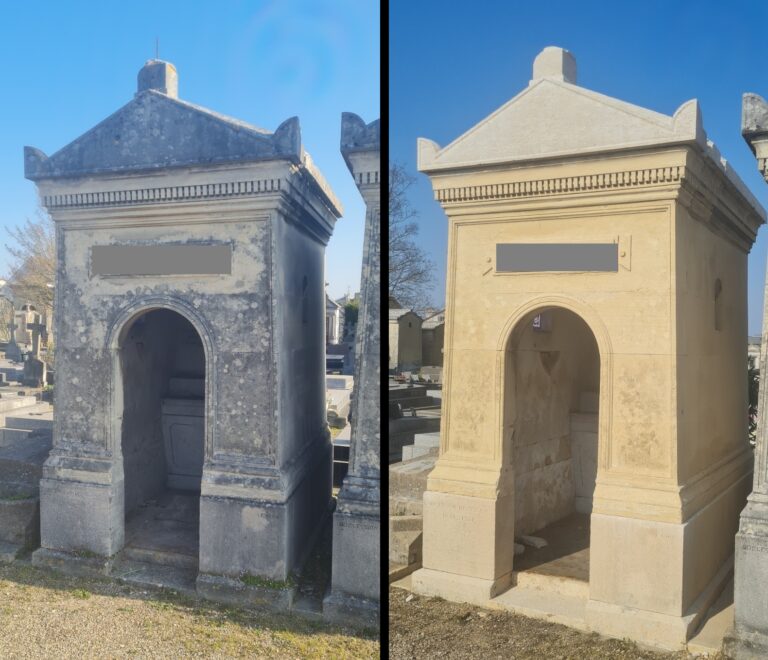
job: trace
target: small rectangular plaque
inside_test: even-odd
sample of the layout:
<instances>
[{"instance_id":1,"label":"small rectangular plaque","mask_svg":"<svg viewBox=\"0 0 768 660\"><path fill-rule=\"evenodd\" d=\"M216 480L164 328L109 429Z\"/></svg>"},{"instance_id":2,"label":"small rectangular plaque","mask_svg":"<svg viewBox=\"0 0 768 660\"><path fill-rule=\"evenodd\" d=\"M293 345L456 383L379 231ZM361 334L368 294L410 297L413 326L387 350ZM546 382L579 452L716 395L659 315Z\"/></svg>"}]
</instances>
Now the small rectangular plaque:
<instances>
[{"instance_id":1,"label":"small rectangular plaque","mask_svg":"<svg viewBox=\"0 0 768 660\"><path fill-rule=\"evenodd\" d=\"M202 245L120 245L94 246L91 250L91 266L93 275L117 276L162 275L190 275L231 274L232 245L228 244Z\"/></svg>"},{"instance_id":2,"label":"small rectangular plaque","mask_svg":"<svg viewBox=\"0 0 768 660\"><path fill-rule=\"evenodd\" d=\"M514 244L496 244L496 272L546 272L559 271L618 272L618 245L614 243L555 244L516 243Z\"/></svg>"}]
</instances>

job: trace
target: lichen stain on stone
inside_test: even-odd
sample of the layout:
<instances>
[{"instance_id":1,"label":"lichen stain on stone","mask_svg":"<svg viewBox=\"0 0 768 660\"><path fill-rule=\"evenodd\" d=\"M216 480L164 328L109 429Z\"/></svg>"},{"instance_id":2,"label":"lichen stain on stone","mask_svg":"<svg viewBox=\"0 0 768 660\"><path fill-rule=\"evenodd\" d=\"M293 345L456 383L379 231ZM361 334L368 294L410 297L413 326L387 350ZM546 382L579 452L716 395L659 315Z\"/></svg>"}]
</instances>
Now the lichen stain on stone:
<instances>
[{"instance_id":1,"label":"lichen stain on stone","mask_svg":"<svg viewBox=\"0 0 768 660\"><path fill-rule=\"evenodd\" d=\"M261 532L267 529L268 525L268 520L263 510L259 508L247 507L248 506L242 508L242 525L244 530L255 532Z\"/></svg>"}]
</instances>

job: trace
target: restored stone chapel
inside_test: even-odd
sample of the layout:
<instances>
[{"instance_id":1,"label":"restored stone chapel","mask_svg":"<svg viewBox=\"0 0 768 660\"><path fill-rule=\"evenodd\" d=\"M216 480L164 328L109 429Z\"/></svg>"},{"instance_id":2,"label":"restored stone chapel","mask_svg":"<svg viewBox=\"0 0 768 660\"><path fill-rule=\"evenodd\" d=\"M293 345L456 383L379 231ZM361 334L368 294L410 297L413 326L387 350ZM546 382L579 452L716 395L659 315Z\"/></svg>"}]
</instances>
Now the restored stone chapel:
<instances>
[{"instance_id":1,"label":"restored stone chapel","mask_svg":"<svg viewBox=\"0 0 768 660\"><path fill-rule=\"evenodd\" d=\"M439 458L428 478L423 503L423 567L411 575L414 591L549 617L579 628L677 649L689 639L733 575L734 537L752 482L752 454L747 431L745 366L747 339L747 256L766 213L706 135L697 100L687 101L671 117L578 86L576 60L567 50L549 46L535 58L531 83L503 106L443 148L429 139L418 140L418 169L427 174L448 221L448 246L443 405Z\"/></svg>"}]
</instances>

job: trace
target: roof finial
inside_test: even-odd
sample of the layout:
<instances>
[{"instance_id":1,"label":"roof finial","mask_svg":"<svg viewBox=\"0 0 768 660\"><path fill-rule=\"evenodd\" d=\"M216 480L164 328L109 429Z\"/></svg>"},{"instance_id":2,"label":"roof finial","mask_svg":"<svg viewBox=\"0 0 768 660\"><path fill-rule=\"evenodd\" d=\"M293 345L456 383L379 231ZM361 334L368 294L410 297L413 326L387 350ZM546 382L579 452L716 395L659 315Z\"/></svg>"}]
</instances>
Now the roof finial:
<instances>
[{"instance_id":1,"label":"roof finial","mask_svg":"<svg viewBox=\"0 0 768 660\"><path fill-rule=\"evenodd\" d=\"M576 84L577 74L576 61L573 55L568 51L560 47L548 46L541 51L535 58L533 66L533 77L531 83L543 78L549 78L559 80L567 83Z\"/></svg>"},{"instance_id":2,"label":"roof finial","mask_svg":"<svg viewBox=\"0 0 768 660\"><path fill-rule=\"evenodd\" d=\"M158 59L159 61L159 37L156 37L156 54L155 59Z\"/></svg>"}]
</instances>

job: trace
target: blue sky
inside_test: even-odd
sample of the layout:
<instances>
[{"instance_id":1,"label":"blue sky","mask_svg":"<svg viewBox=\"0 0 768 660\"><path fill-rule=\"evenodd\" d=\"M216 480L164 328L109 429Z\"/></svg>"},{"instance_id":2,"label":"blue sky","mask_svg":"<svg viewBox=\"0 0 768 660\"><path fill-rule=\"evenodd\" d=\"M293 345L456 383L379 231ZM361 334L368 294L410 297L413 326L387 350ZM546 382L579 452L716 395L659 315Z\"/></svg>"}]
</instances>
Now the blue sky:
<instances>
[{"instance_id":1,"label":"blue sky","mask_svg":"<svg viewBox=\"0 0 768 660\"><path fill-rule=\"evenodd\" d=\"M533 58L547 45L568 48L577 59L579 85L669 115L691 97L700 100L705 130L760 202L768 208L768 187L758 172L756 161L740 134L741 95L753 91L768 98L768 66L765 55L768 20L768 2L761 0L716 1L712 0L647 0L641 3L612 1L548 2L479 0L472 2L390 0L390 159L401 162L417 178L409 198L419 214L420 240L438 266L433 303L443 307L447 228L445 216L433 197L427 176L416 172L416 138L425 136L444 146L524 89L530 81ZM749 256L749 334L761 333L768 230L764 225Z\"/></svg>"},{"instance_id":2,"label":"blue sky","mask_svg":"<svg viewBox=\"0 0 768 660\"><path fill-rule=\"evenodd\" d=\"M351 110L368 122L380 117L380 28L378 0L250 0L194 1L49 1L4 3L0 27L0 98L0 246L9 243L4 228L19 225L37 212L35 185L23 178L23 146L35 146L50 155L128 102L136 91L136 75L146 60L155 56L155 40L159 37L159 56L173 63L179 72L179 97L272 131L291 115L300 117L304 144L346 209L326 251L326 280L333 298L359 289L365 207L339 151L341 112ZM0 274L7 274L7 253L0 249Z\"/></svg>"}]
</instances>

